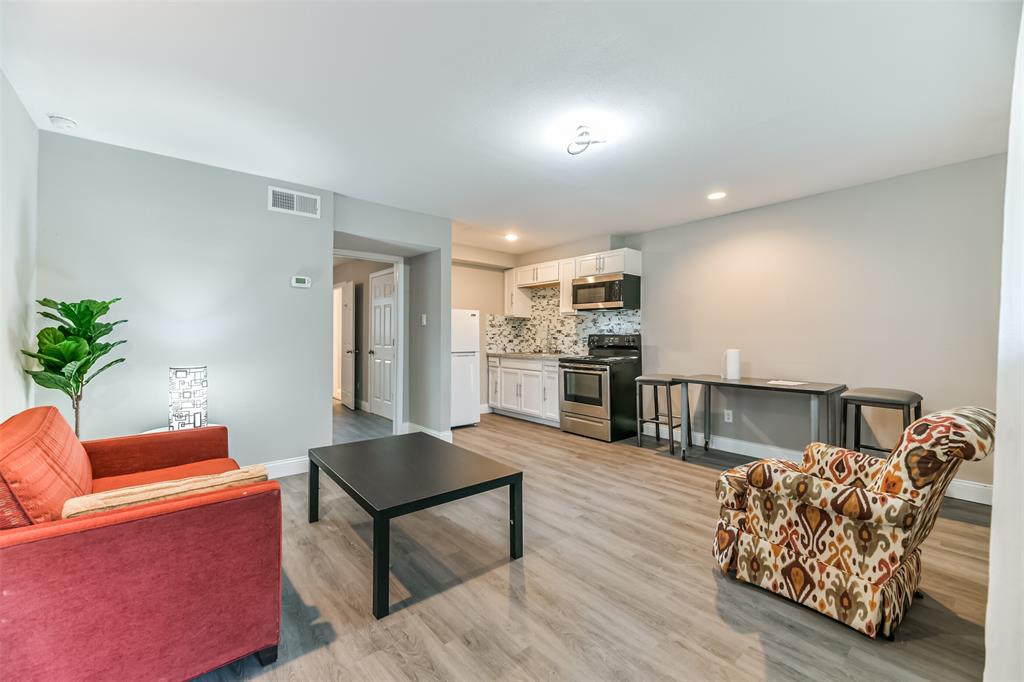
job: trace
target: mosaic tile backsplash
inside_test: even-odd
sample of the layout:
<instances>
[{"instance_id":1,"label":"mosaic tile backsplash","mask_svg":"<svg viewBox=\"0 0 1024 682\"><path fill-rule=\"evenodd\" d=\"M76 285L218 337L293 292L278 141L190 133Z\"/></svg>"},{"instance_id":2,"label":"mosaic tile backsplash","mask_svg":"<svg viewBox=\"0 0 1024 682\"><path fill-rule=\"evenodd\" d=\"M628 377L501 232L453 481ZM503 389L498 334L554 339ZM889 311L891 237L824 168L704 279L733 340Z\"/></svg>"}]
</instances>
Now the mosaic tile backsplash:
<instances>
[{"instance_id":1,"label":"mosaic tile backsplash","mask_svg":"<svg viewBox=\"0 0 1024 682\"><path fill-rule=\"evenodd\" d=\"M576 355L584 354L588 351L587 338L592 333L612 333L617 334L640 333L640 310L596 311L582 312L576 315L561 315L559 311L559 290L556 286L531 289L531 316L527 318L511 318L498 315L488 315L486 333L487 351L495 353L526 352L555 352Z\"/></svg>"}]
</instances>

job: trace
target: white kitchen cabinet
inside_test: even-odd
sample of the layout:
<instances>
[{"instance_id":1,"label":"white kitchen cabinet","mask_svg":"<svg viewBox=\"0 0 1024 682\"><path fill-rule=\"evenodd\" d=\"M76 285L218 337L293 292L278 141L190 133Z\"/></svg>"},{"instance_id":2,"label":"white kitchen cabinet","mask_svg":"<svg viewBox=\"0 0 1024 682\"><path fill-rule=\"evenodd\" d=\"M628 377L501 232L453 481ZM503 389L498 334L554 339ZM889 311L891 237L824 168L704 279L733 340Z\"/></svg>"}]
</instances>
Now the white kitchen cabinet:
<instances>
[{"instance_id":1,"label":"white kitchen cabinet","mask_svg":"<svg viewBox=\"0 0 1024 682\"><path fill-rule=\"evenodd\" d=\"M543 384L542 389L542 417L549 420L558 421L560 417L559 388L559 377L557 365L553 366L545 366L542 379Z\"/></svg>"},{"instance_id":2,"label":"white kitchen cabinet","mask_svg":"<svg viewBox=\"0 0 1024 682\"><path fill-rule=\"evenodd\" d=\"M521 371L519 376L520 386L520 411L525 414L532 416L538 417L542 416L543 408L543 395L542 372L532 371Z\"/></svg>"},{"instance_id":3,"label":"white kitchen cabinet","mask_svg":"<svg viewBox=\"0 0 1024 682\"><path fill-rule=\"evenodd\" d=\"M515 286L520 287L540 286L551 284L555 284L559 282L559 265L557 260L548 262L526 266L514 269Z\"/></svg>"},{"instance_id":4,"label":"white kitchen cabinet","mask_svg":"<svg viewBox=\"0 0 1024 682\"><path fill-rule=\"evenodd\" d=\"M492 407L500 407L501 393L500 394L501 382L500 368L496 366L488 366L488 404Z\"/></svg>"},{"instance_id":5,"label":"white kitchen cabinet","mask_svg":"<svg viewBox=\"0 0 1024 682\"><path fill-rule=\"evenodd\" d=\"M572 281L576 276L576 263L575 259L566 259L559 262L559 278L560 282L559 301L559 310L562 315L574 315L578 313L572 308Z\"/></svg>"},{"instance_id":6,"label":"white kitchen cabinet","mask_svg":"<svg viewBox=\"0 0 1024 682\"><path fill-rule=\"evenodd\" d=\"M600 264L601 254L592 254L575 259L575 277L582 277L600 274Z\"/></svg>"},{"instance_id":7,"label":"white kitchen cabinet","mask_svg":"<svg viewBox=\"0 0 1024 682\"><path fill-rule=\"evenodd\" d=\"M558 427L560 414L558 390L558 368L557 359L551 358L493 355L488 357L488 398L493 411L506 416L524 419L551 426Z\"/></svg>"},{"instance_id":8,"label":"white kitchen cabinet","mask_svg":"<svg viewBox=\"0 0 1024 682\"><path fill-rule=\"evenodd\" d=\"M500 377L500 384L499 391L500 397L499 404L502 409L517 411L521 411L521 370L501 368L499 371Z\"/></svg>"},{"instance_id":9,"label":"white kitchen cabinet","mask_svg":"<svg viewBox=\"0 0 1024 682\"><path fill-rule=\"evenodd\" d=\"M604 252L584 255L575 259L576 277L620 273L641 275L641 268L642 256L639 250L623 248Z\"/></svg>"},{"instance_id":10,"label":"white kitchen cabinet","mask_svg":"<svg viewBox=\"0 0 1024 682\"><path fill-rule=\"evenodd\" d=\"M531 301L528 292L521 290L516 282L517 269L512 269L504 271L504 315L507 317L529 317L531 310Z\"/></svg>"}]
</instances>

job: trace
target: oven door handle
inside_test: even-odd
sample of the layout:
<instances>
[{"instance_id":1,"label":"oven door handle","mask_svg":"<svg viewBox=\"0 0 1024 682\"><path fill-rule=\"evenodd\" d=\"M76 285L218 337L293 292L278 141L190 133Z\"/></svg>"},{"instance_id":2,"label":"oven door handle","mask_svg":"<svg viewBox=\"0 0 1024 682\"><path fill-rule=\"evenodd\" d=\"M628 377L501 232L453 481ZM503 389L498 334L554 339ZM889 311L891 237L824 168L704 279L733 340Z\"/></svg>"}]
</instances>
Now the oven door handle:
<instances>
[{"instance_id":1,"label":"oven door handle","mask_svg":"<svg viewBox=\"0 0 1024 682\"><path fill-rule=\"evenodd\" d=\"M599 375L603 375L608 373L608 368L594 370L589 368L590 367L585 368L581 366L567 365L562 365L559 369L569 372L584 374Z\"/></svg>"}]
</instances>

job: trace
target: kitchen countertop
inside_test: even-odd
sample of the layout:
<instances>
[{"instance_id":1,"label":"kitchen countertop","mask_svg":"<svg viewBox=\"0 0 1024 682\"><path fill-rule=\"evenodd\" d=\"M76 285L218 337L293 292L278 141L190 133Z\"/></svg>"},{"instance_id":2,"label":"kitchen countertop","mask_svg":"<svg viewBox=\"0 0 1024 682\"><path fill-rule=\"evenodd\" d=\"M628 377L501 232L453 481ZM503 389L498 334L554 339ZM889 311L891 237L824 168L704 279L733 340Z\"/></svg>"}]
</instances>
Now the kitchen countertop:
<instances>
[{"instance_id":1,"label":"kitchen countertop","mask_svg":"<svg viewBox=\"0 0 1024 682\"><path fill-rule=\"evenodd\" d=\"M568 353L558 353L554 354L550 353L543 353L503 352L488 352L486 356L491 357L522 358L523 359L556 359L568 355Z\"/></svg>"}]
</instances>

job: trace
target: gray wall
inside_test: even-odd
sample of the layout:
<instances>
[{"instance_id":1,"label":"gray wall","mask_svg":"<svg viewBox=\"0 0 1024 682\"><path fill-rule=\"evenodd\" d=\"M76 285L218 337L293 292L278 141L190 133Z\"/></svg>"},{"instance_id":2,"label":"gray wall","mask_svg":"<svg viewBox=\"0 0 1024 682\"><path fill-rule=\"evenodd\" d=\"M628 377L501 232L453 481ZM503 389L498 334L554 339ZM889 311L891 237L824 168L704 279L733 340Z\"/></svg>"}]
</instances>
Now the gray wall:
<instances>
[{"instance_id":1,"label":"gray wall","mask_svg":"<svg viewBox=\"0 0 1024 682\"><path fill-rule=\"evenodd\" d=\"M0 306L0 421L31 405L33 384L23 370L21 348L34 348L34 316L37 214L38 130L5 76L0 73L0 184Z\"/></svg>"},{"instance_id":2,"label":"gray wall","mask_svg":"<svg viewBox=\"0 0 1024 682\"><path fill-rule=\"evenodd\" d=\"M1003 197L1006 155L999 155L629 237L628 244L643 249L643 313L644 370L648 372L719 373L721 353L727 348L741 348L745 376L833 381L851 385L907 388L923 393L925 412L964 404L994 407ZM807 399L724 391L713 403L713 434L801 450L808 438ZM902 426L892 411L874 411L869 425L884 445L892 445ZM991 483L992 460L964 465L961 478ZM734 409L734 424L722 423L723 408Z\"/></svg>"},{"instance_id":3,"label":"gray wall","mask_svg":"<svg viewBox=\"0 0 1024 682\"><path fill-rule=\"evenodd\" d=\"M403 322L408 335L404 354L405 412L408 422L440 432L449 431L450 424L451 223L449 219L399 209L335 194L334 229L338 232L390 243L423 254L405 258L405 293L407 316ZM427 326L420 326L420 313L427 313Z\"/></svg>"},{"instance_id":4,"label":"gray wall","mask_svg":"<svg viewBox=\"0 0 1024 682\"><path fill-rule=\"evenodd\" d=\"M481 357L480 380L481 384L480 403L486 405L488 398L487 358L486 353L487 348L486 333L488 315L504 315L504 270L465 264L452 264L452 308L480 310L480 341Z\"/></svg>"},{"instance_id":5,"label":"gray wall","mask_svg":"<svg viewBox=\"0 0 1024 682\"><path fill-rule=\"evenodd\" d=\"M229 426L232 456L244 464L305 456L309 447L331 442L331 316L333 203L328 193L279 181L45 132L40 139L38 288L41 295L63 299L123 297L115 313L130 320L116 336L130 341L121 348L128 362L109 371L88 387L83 404L83 437L88 438L130 433L167 424L167 367L178 364L208 364L210 421ZM270 212L265 208L268 182L323 195L321 220ZM55 403L67 412L67 400L53 391L38 391L37 403ZM288 281L293 274L309 275L314 282L310 289L291 288Z\"/></svg>"},{"instance_id":6,"label":"gray wall","mask_svg":"<svg viewBox=\"0 0 1024 682\"><path fill-rule=\"evenodd\" d=\"M356 260L333 266L333 281L336 286L345 280L354 282L355 314L355 333L356 347L359 351L356 362L355 392L357 401L368 401L368 382L370 314L371 312L369 278L372 273L391 268L392 263L363 260Z\"/></svg>"}]
</instances>

